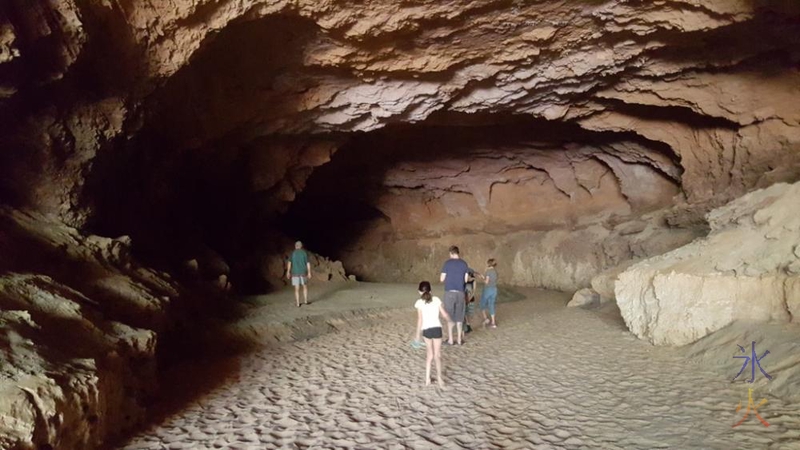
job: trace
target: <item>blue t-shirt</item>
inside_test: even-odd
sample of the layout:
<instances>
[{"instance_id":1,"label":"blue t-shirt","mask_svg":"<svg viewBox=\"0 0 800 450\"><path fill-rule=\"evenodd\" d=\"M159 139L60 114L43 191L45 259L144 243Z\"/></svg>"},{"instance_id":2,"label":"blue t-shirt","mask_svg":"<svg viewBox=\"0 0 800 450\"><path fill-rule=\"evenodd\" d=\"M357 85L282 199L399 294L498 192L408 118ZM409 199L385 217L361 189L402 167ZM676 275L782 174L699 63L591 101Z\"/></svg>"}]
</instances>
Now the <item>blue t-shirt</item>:
<instances>
[{"instance_id":1,"label":"blue t-shirt","mask_svg":"<svg viewBox=\"0 0 800 450\"><path fill-rule=\"evenodd\" d=\"M470 270L468 265L463 259L454 259L450 258L445 262L442 269L442 273L446 274L444 285L445 291L456 291L465 292L465 274Z\"/></svg>"}]
</instances>

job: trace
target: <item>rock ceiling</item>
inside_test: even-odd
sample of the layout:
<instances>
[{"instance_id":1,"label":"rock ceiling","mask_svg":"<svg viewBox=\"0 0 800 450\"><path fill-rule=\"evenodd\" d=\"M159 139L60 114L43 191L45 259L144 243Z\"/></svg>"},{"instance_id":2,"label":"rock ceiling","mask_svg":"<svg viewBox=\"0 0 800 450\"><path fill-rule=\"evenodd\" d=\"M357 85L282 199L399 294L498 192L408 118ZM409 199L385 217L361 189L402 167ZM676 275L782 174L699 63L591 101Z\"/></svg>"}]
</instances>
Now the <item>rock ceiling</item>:
<instances>
[{"instance_id":1,"label":"rock ceiling","mask_svg":"<svg viewBox=\"0 0 800 450\"><path fill-rule=\"evenodd\" d=\"M462 231L539 229L545 225L513 213L514 206L530 210L553 207L552 226L586 225L610 212L633 215L677 203L700 214L751 189L800 178L800 49L800 8L791 2L762 0L562 1L327 1L175 0L162 2L65 0L61 2L11 0L0 23L0 118L3 122L0 193L16 204L57 216L78 227L98 217L118 221L108 234L134 233L118 223L148 216L150 222L198 224L198 210L226 216L257 204L255 216L270 217L284 213L306 187L311 176L346 149L383 158L377 149L408 143L439 159L433 166L402 160L382 171L373 207L393 222L396 235L431 234L414 217L438 221L441 234L457 223ZM478 136L496 131L496 126L510 130L507 135L451 151L432 146L449 135ZM203 233L239 233L211 223ZM245 223L253 217L241 215L229 222ZM472 226L459 218L469 214Z\"/></svg>"}]
</instances>

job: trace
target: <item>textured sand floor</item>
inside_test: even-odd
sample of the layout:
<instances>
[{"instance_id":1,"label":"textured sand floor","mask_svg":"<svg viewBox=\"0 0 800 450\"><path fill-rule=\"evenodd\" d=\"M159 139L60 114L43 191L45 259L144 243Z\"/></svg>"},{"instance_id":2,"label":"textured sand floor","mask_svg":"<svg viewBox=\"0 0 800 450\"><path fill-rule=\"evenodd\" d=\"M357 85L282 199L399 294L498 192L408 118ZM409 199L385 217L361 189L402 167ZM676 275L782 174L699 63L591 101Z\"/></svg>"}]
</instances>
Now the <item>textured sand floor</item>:
<instances>
[{"instance_id":1,"label":"textured sand floor","mask_svg":"<svg viewBox=\"0 0 800 450\"><path fill-rule=\"evenodd\" d=\"M698 359L688 360L679 349L653 347L634 338L611 316L562 307L567 299L563 294L527 291L528 300L498 305L499 328L472 332L463 347L443 347L446 389L422 386L425 350L413 350L409 345L414 323L413 288L407 311L382 326L354 328L303 341L272 346L241 357L235 378L192 402L184 410L129 440L124 449L232 448L237 449L304 448L410 449L579 448L624 449L676 448L731 449L800 448L800 406L771 397L758 411L771 424L767 429L752 415L738 428L731 428L743 414L734 412L738 402L747 403L747 384L729 382L742 363L732 359L730 377L705 367ZM765 395L756 389L754 399L757 404Z\"/></svg>"}]
</instances>

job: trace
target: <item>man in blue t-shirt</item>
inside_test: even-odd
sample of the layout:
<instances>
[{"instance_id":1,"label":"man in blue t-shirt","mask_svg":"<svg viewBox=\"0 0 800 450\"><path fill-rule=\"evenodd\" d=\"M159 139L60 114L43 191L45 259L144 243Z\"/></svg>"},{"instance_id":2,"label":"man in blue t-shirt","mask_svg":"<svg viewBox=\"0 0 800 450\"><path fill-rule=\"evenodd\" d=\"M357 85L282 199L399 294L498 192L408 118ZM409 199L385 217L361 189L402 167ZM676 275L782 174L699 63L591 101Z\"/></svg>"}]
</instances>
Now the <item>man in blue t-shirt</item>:
<instances>
[{"instance_id":1,"label":"man in blue t-shirt","mask_svg":"<svg viewBox=\"0 0 800 450\"><path fill-rule=\"evenodd\" d=\"M463 345L463 324L465 316L465 288L469 273L469 267L467 263L460 258L459 249L455 246L451 246L449 250L450 257L444 264L441 272L440 281L444 283L444 307L448 314L451 320L448 324L448 344L453 346L453 325L455 325L457 330L457 341L458 345Z\"/></svg>"},{"instance_id":2,"label":"man in blue t-shirt","mask_svg":"<svg viewBox=\"0 0 800 450\"><path fill-rule=\"evenodd\" d=\"M286 275L291 281L295 291L296 306L300 307L299 287L303 286L304 303L308 306L308 289L307 285L308 281L311 277L311 268L307 253L304 249L301 241L295 242L295 249L291 255L287 264L287 270Z\"/></svg>"}]
</instances>

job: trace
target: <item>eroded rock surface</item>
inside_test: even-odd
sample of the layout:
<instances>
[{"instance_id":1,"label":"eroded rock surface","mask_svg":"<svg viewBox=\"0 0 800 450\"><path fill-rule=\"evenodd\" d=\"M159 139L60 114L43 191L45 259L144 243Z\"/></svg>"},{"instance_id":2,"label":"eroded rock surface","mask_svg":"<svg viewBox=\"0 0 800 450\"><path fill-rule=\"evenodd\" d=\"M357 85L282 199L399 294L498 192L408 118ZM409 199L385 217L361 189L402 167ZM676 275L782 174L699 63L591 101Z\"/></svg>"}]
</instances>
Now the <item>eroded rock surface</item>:
<instances>
[{"instance_id":1,"label":"eroded rock surface","mask_svg":"<svg viewBox=\"0 0 800 450\"><path fill-rule=\"evenodd\" d=\"M800 218L795 210L800 201L800 183L790 185L782 183L749 194L709 213L707 217L712 229L709 236L673 251L634 264L619 276L615 286L616 299L626 323L633 333L656 344L682 345L690 343L735 321L765 322L769 321L788 322L797 320L800 304L800 255Z\"/></svg>"},{"instance_id":2,"label":"eroded rock surface","mask_svg":"<svg viewBox=\"0 0 800 450\"><path fill-rule=\"evenodd\" d=\"M280 217L305 190L310 178L363 133L374 133L394 125L449 124L451 135L492 122L544 129L538 147L488 145L477 155L474 148L434 149L430 156L444 155L426 170L400 164L388 173L375 208L391 218L396 234L419 232L469 236L492 228L499 231L573 226L564 210L573 210L576 222L600 224L600 209L634 217L659 205L687 201L698 216L752 189L800 177L797 150L800 139L798 52L798 7L785 2L671 0L634 7L623 1L537 3L476 1L456 6L438 3L277 1L183 0L166 4L137 3L123 5L69 0L58 4L11 2L0 33L3 132L2 189L15 203L43 210L76 225L91 224L107 234L129 234L139 241L187 236L227 236L208 243L230 260L255 261L281 253L268 243ZM570 125L572 140L550 136L547 127ZM250 278L258 276L261 263L247 263ZM397 269L386 266L370 274L376 279ZM427 217L419 202L431 207Z\"/></svg>"},{"instance_id":3,"label":"eroded rock surface","mask_svg":"<svg viewBox=\"0 0 800 450\"><path fill-rule=\"evenodd\" d=\"M171 328L168 310L181 291L169 276L140 265L130 254L130 243L126 238L114 239L84 235L60 222L36 214L1 208L0 213L0 252L5 256L0 263L0 361L2 372L0 383L0 447L7 449L29 449L52 448L65 449L94 448L132 429L144 420L146 402L158 389L156 362L157 334Z\"/></svg>"}]
</instances>

